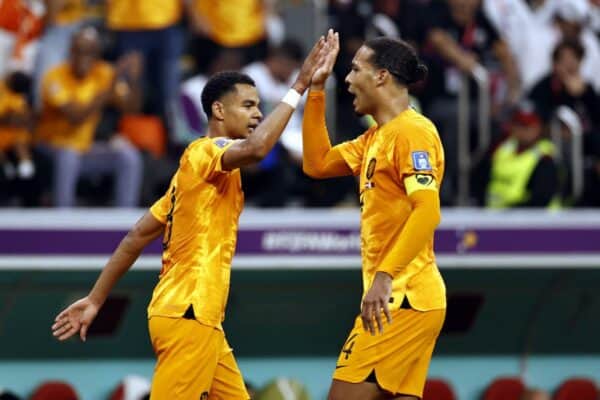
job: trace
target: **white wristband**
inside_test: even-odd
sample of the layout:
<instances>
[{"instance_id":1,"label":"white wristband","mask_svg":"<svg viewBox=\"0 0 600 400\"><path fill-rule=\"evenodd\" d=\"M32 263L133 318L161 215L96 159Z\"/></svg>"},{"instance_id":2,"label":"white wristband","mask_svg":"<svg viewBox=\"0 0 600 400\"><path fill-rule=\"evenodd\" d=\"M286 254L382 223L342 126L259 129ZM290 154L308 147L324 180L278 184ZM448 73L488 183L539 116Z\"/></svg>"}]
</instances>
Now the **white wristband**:
<instances>
[{"instance_id":1,"label":"white wristband","mask_svg":"<svg viewBox=\"0 0 600 400\"><path fill-rule=\"evenodd\" d=\"M289 105L294 109L297 107L301 98L301 94L300 94L294 89L290 89L282 99L281 101Z\"/></svg>"}]
</instances>

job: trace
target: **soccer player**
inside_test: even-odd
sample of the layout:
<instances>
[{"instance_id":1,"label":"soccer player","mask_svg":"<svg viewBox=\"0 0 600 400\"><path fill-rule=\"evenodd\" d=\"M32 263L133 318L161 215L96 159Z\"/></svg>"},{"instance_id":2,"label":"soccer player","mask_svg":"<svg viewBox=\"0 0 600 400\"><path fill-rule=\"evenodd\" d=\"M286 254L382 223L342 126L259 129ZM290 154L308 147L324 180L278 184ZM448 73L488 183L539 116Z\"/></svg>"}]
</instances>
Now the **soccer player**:
<instances>
[{"instance_id":1,"label":"soccer player","mask_svg":"<svg viewBox=\"0 0 600 400\"><path fill-rule=\"evenodd\" d=\"M208 135L191 143L182 156L179 168L172 179L168 190L135 225L120 243L87 296L75 302L58 314L52 327L54 336L63 341L78 333L84 342L88 329L115 283L131 266L144 248L161 234L163 250L162 269L148 309L150 339L157 357L151 396L153 400L184 399L248 400L249 396L221 325L229 289L231 260L235 249L238 221L243 205L239 167L261 161L276 143L315 71L324 61L324 38L320 38L306 59L292 88L263 122L259 106L259 98L253 81L246 75L235 72L218 73L210 79L202 93L202 103L209 120Z\"/></svg>"},{"instance_id":2,"label":"soccer player","mask_svg":"<svg viewBox=\"0 0 600 400\"><path fill-rule=\"evenodd\" d=\"M303 126L303 169L310 176L318 178L352 175L360 177L362 268L364 293L361 305L361 312L340 353L329 394L329 400L421 399L428 368L435 343L444 321L446 304L444 283L436 265L433 250L434 231L440 220L439 188L444 170L444 154L436 128L428 119L409 107L408 85L424 79L428 68L419 62L414 50L405 42L388 38L375 38L364 43L355 54L346 82L355 98L353 103L356 113L371 115L377 124L353 140L331 147L326 127L324 84L331 72L339 49L339 36L331 31L327 35L328 54L325 63L313 76L305 110Z\"/></svg>"}]
</instances>

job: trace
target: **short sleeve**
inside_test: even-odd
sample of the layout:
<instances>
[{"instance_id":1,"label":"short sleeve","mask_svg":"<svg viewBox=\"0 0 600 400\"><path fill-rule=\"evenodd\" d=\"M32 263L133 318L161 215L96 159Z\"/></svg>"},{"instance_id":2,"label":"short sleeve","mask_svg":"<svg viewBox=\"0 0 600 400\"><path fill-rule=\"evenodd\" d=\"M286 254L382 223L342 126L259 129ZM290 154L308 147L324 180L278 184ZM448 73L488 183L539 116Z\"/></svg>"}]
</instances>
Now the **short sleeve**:
<instances>
[{"instance_id":1,"label":"short sleeve","mask_svg":"<svg viewBox=\"0 0 600 400\"><path fill-rule=\"evenodd\" d=\"M404 184L408 195L418 190L438 190L444 170L444 155L437 131L431 122L422 120L414 123L408 124L402 127L402 131L398 133L395 140L394 157L394 162L400 179Z\"/></svg>"},{"instance_id":2,"label":"short sleeve","mask_svg":"<svg viewBox=\"0 0 600 400\"><path fill-rule=\"evenodd\" d=\"M187 155L187 159L197 175L207 180L210 180L221 174L226 174L230 172L222 169L222 157L228 148L235 143L235 140L223 137L219 137L202 141L195 146L190 148Z\"/></svg>"},{"instance_id":3,"label":"short sleeve","mask_svg":"<svg viewBox=\"0 0 600 400\"><path fill-rule=\"evenodd\" d=\"M167 216L169 209L170 203L168 197L168 192L158 200L150 207L150 212L153 216L155 218L162 223L165 224L167 220Z\"/></svg>"},{"instance_id":4,"label":"short sleeve","mask_svg":"<svg viewBox=\"0 0 600 400\"><path fill-rule=\"evenodd\" d=\"M353 140L345 142L335 146L334 149L338 151L341 155L350 169L352 170L353 175L358 176L360 172L368 134L372 131L368 131Z\"/></svg>"}]
</instances>

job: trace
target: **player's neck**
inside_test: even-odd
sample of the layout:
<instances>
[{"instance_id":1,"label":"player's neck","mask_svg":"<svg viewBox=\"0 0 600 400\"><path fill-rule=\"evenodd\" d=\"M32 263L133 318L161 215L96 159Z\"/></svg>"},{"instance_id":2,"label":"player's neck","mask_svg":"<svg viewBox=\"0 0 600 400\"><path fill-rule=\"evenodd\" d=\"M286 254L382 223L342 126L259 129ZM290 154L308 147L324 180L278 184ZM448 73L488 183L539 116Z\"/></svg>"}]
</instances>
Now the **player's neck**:
<instances>
[{"instance_id":1,"label":"player's neck","mask_svg":"<svg viewBox=\"0 0 600 400\"><path fill-rule=\"evenodd\" d=\"M206 137L212 138L217 137L229 137L225 129L224 124L221 123L217 120L213 119L209 121L208 126Z\"/></svg>"},{"instance_id":2,"label":"player's neck","mask_svg":"<svg viewBox=\"0 0 600 400\"><path fill-rule=\"evenodd\" d=\"M409 100L407 88L401 88L403 89L386 91L381 97L378 105L372 116L376 121L378 126L381 126L398 116L402 112L409 108Z\"/></svg>"}]
</instances>

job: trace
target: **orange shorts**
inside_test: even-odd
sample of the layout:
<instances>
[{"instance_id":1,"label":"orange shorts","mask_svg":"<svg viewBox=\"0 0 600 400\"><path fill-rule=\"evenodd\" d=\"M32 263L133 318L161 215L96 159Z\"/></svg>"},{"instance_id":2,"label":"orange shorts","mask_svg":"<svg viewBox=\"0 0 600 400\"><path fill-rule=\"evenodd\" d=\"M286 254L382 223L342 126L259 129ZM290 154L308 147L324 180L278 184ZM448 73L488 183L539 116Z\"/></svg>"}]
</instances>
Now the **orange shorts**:
<instances>
[{"instance_id":1,"label":"orange shorts","mask_svg":"<svg viewBox=\"0 0 600 400\"><path fill-rule=\"evenodd\" d=\"M233 356L232 350L229 346L222 331L212 327L204 325L193 319L156 317L151 317L149 321L149 329L151 341L157 357L157 362L154 373L151 392L151 400L197 399L204 400L249 400L250 396L247 391L240 371Z\"/></svg>"},{"instance_id":2,"label":"orange shorts","mask_svg":"<svg viewBox=\"0 0 600 400\"><path fill-rule=\"evenodd\" d=\"M445 309L423 312L410 309L391 310L392 324L384 323L383 335L378 333L374 336L364 330L360 316L356 320L353 328L339 356L333 378L337 380L353 383L363 382L373 373L378 385L384 390L392 394L398 395L402 394L415 396L421 398L433 350L445 318Z\"/></svg>"}]
</instances>

